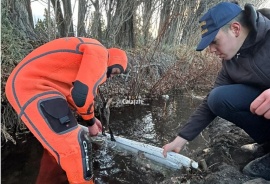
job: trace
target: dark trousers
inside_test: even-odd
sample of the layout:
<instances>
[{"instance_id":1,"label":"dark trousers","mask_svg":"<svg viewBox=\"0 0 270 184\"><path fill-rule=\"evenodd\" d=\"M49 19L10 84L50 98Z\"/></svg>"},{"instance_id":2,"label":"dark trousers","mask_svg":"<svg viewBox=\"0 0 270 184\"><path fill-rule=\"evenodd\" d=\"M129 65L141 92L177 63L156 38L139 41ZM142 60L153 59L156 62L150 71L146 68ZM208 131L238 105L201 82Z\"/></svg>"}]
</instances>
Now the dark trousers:
<instances>
[{"instance_id":1,"label":"dark trousers","mask_svg":"<svg viewBox=\"0 0 270 184\"><path fill-rule=\"evenodd\" d=\"M208 99L208 103L209 107L214 114L233 123L237 126L241 128L252 138L259 144L267 142L270 142L270 120L263 117L264 116L259 116L251 113L250 109L250 105L256 97L258 97L263 91L253 87L245 85L239 84L235 84L233 85L227 85L218 87L213 89L210 93Z\"/></svg>"}]
</instances>

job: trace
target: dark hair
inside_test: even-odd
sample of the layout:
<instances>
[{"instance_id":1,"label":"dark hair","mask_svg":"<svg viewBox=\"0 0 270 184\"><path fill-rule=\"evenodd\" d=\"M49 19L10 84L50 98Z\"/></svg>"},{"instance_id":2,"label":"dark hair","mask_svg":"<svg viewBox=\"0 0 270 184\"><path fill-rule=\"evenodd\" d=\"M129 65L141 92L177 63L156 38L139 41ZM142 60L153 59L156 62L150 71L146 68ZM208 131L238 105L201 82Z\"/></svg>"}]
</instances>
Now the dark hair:
<instances>
[{"instance_id":1,"label":"dark hair","mask_svg":"<svg viewBox=\"0 0 270 184\"><path fill-rule=\"evenodd\" d=\"M244 9L239 15L234 18L234 21L236 21L240 23L243 27L245 27L249 28L250 26L247 18L245 14Z\"/></svg>"},{"instance_id":2,"label":"dark hair","mask_svg":"<svg viewBox=\"0 0 270 184\"><path fill-rule=\"evenodd\" d=\"M250 29L251 27L251 25L249 23L247 18L246 18L244 10L242 10L239 15L238 15L233 19L221 28L225 31L228 30L231 24L232 23L236 21L240 23L243 27Z\"/></svg>"}]
</instances>

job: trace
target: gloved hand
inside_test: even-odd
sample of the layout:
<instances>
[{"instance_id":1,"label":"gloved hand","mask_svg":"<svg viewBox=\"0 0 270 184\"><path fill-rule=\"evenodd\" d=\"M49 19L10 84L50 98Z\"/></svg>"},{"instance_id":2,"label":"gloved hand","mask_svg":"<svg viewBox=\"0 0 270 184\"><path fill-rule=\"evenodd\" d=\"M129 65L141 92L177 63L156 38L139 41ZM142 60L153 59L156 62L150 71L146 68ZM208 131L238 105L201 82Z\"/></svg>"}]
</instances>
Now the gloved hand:
<instances>
[{"instance_id":1,"label":"gloved hand","mask_svg":"<svg viewBox=\"0 0 270 184\"><path fill-rule=\"evenodd\" d=\"M88 122L87 121L88 127L88 128L90 136L97 136L100 131L101 133L102 129L102 125L100 121L96 118L93 118L93 119Z\"/></svg>"}]
</instances>

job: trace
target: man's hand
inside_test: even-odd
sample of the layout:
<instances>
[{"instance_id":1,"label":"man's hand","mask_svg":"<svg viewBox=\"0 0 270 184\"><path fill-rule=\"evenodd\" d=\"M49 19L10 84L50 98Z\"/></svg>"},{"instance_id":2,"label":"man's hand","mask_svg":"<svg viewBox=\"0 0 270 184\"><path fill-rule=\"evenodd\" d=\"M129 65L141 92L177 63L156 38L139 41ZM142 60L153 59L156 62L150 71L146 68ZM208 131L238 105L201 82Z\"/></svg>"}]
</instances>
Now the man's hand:
<instances>
[{"instance_id":1,"label":"man's hand","mask_svg":"<svg viewBox=\"0 0 270 184\"><path fill-rule=\"evenodd\" d=\"M177 152L177 153L181 151L184 145L186 144L187 140L184 139L178 136L172 141L172 142L163 146L163 154L166 159L167 155L167 152L172 151Z\"/></svg>"},{"instance_id":2,"label":"man's hand","mask_svg":"<svg viewBox=\"0 0 270 184\"><path fill-rule=\"evenodd\" d=\"M98 133L102 131L102 125L100 121L96 118L95 117L95 122L92 126L88 126L88 128L90 136L97 136L98 134Z\"/></svg>"},{"instance_id":3,"label":"man's hand","mask_svg":"<svg viewBox=\"0 0 270 184\"><path fill-rule=\"evenodd\" d=\"M267 89L262 93L252 102L250 106L250 110L251 112L260 116L264 116L266 119L270 119L270 89Z\"/></svg>"}]
</instances>

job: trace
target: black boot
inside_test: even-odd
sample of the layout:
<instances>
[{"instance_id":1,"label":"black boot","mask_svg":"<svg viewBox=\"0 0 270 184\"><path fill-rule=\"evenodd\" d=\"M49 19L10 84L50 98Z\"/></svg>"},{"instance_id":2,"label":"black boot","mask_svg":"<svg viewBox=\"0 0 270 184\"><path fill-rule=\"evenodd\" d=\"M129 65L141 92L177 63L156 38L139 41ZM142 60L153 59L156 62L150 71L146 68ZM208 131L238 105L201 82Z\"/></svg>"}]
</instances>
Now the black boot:
<instances>
[{"instance_id":1,"label":"black boot","mask_svg":"<svg viewBox=\"0 0 270 184\"><path fill-rule=\"evenodd\" d=\"M263 178L270 181L270 153L269 153L265 155L252 161L244 167L243 172L245 174L254 177L258 177Z\"/></svg>"}]
</instances>

